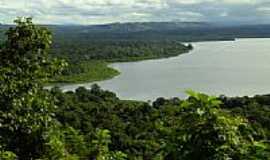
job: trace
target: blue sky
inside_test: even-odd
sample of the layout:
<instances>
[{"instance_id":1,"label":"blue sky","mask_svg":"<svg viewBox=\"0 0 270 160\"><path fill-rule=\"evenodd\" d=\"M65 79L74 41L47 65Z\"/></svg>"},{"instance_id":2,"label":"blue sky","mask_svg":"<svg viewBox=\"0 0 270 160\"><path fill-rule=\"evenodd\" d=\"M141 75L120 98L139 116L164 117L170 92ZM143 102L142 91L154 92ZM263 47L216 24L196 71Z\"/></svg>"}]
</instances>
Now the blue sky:
<instances>
[{"instance_id":1,"label":"blue sky","mask_svg":"<svg viewBox=\"0 0 270 160\"><path fill-rule=\"evenodd\" d=\"M246 23L251 24L266 23L270 24L270 0L0 0L0 23L11 23L13 19L19 16L30 16L34 17L35 22L43 24L100 24L116 22L134 22L157 21L199 21L221 23Z\"/></svg>"}]
</instances>

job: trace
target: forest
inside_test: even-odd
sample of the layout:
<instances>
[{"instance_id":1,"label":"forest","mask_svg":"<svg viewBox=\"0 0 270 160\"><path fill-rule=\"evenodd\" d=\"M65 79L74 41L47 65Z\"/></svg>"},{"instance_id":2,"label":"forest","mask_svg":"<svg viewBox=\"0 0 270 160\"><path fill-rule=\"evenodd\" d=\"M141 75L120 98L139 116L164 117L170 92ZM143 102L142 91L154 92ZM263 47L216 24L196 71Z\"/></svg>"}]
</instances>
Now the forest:
<instances>
[{"instance_id":1,"label":"forest","mask_svg":"<svg viewBox=\"0 0 270 160\"><path fill-rule=\"evenodd\" d=\"M51 50L50 55L51 57L56 58L65 59L70 65L66 68L62 75L50 80L50 83L55 82L59 83L60 82L70 83L79 82L91 82L93 81L109 79L119 74L120 73L116 70L107 66L110 62L119 62L136 61L149 59L166 58L175 56L189 52L194 47L190 44L188 45L184 45L179 42L173 41L163 41L155 42L151 41L147 42L135 41L115 41L117 42L109 41L95 41L83 40L81 39L77 41L73 39L69 41L64 39L62 40L58 40Z\"/></svg>"},{"instance_id":2,"label":"forest","mask_svg":"<svg viewBox=\"0 0 270 160\"><path fill-rule=\"evenodd\" d=\"M270 159L270 129L269 125L270 119L270 95L265 95L250 97L229 97L223 96L215 97L189 90L187 99L171 98L173 99L158 98L153 103L138 101L121 100L112 92L101 89L98 85L94 85L89 90L81 87L72 92L64 92L56 87L49 90L43 89L48 80L62 73L68 65L68 61L51 56L52 34L46 27L38 26L33 23L31 18L15 19L16 26L11 27L5 32L6 39L0 44L0 159L7 160L126 160L227 160L265 160Z\"/></svg>"}]
</instances>

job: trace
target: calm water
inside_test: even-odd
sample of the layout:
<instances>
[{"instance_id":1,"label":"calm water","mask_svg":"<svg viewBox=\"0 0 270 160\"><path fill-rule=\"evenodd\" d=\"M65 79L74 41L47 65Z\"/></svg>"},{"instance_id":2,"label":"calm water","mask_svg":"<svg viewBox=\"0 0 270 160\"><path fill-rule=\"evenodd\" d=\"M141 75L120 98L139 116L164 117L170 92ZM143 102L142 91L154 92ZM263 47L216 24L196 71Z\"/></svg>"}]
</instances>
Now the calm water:
<instances>
[{"instance_id":1,"label":"calm water","mask_svg":"<svg viewBox=\"0 0 270 160\"><path fill-rule=\"evenodd\" d=\"M177 57L167 59L140 61L142 62L117 63L110 65L113 67L121 71L121 75L113 79L97 83L103 88L117 93L119 97L124 99L147 100L154 100L158 97L186 97L184 91L190 89L214 95L219 95L224 94L230 96L238 96L270 93L270 39L239 39L235 41L219 42L206 42L194 43L194 50L188 54L181 55ZM88 88L93 84L89 83L85 84L63 86L62 89L66 91L69 90L73 90L79 86L84 86Z\"/></svg>"}]
</instances>

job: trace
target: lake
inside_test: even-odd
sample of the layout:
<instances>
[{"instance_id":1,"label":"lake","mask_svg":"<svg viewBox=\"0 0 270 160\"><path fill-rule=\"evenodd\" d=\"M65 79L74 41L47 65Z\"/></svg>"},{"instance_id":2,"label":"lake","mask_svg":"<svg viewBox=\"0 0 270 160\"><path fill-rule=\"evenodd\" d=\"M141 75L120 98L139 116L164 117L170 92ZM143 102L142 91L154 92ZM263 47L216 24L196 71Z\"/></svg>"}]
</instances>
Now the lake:
<instances>
[{"instance_id":1,"label":"lake","mask_svg":"<svg viewBox=\"0 0 270 160\"><path fill-rule=\"evenodd\" d=\"M238 39L235 41L226 41L204 42L193 43L194 49L190 53L171 58L155 60L149 60L137 62L117 63L111 64L111 66L122 72L119 76L109 80L97 82L102 88L115 92L121 99L144 100L154 100L159 97L177 97L186 98L185 90L190 89L212 95L243 96L247 95L250 96L258 94L265 94L270 93L270 39ZM63 91L74 90L81 85L89 89L92 83L68 85L62 86Z\"/></svg>"}]
</instances>

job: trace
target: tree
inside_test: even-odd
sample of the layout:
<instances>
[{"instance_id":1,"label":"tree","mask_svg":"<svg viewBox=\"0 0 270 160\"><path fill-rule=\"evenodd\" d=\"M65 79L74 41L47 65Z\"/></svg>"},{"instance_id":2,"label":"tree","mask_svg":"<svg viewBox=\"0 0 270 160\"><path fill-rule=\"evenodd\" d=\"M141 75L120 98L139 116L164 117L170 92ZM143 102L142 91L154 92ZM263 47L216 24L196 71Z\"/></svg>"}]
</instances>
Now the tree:
<instances>
[{"instance_id":1,"label":"tree","mask_svg":"<svg viewBox=\"0 0 270 160\"><path fill-rule=\"evenodd\" d=\"M55 107L51 98L52 98L47 92L43 90L43 85L47 80L50 77L60 72L66 64L63 61L53 60L49 58L48 53L52 40L51 34L47 29L34 25L31 18L20 18L14 21L16 23L16 27L12 27L6 32L7 40L1 45L0 52L0 142L3 146L4 150L12 151L23 159L38 158L42 153L43 141L42 136L51 126L55 125L53 118L53 111Z\"/></svg>"},{"instance_id":2,"label":"tree","mask_svg":"<svg viewBox=\"0 0 270 160\"><path fill-rule=\"evenodd\" d=\"M110 133L108 130L99 130L99 128L96 132L96 139L94 140L92 140L92 146L93 150L92 152L94 153L95 157L96 160L123 160L127 159L127 155L119 151L115 152L110 151L108 146L111 142L111 138Z\"/></svg>"},{"instance_id":3,"label":"tree","mask_svg":"<svg viewBox=\"0 0 270 160\"><path fill-rule=\"evenodd\" d=\"M7 151L2 150L2 146L0 146L0 159L3 160L15 160L17 157L16 156L13 152Z\"/></svg>"},{"instance_id":4,"label":"tree","mask_svg":"<svg viewBox=\"0 0 270 160\"><path fill-rule=\"evenodd\" d=\"M221 160L236 159L234 160L243 159L248 159L259 155L262 157L264 153L265 157L270 154L263 149L268 148L261 142L256 142L252 136L251 128L245 118L239 117L234 117L227 112L220 109L220 102L217 98L194 92L188 91L190 95L189 99L185 101L181 104L182 115L178 119L176 127L172 127L168 128L169 132L169 141L167 147L168 154L166 159L183 160L181 159L196 160L198 159L203 160L214 159ZM258 152L263 153L263 154L259 154Z\"/></svg>"}]
</instances>

